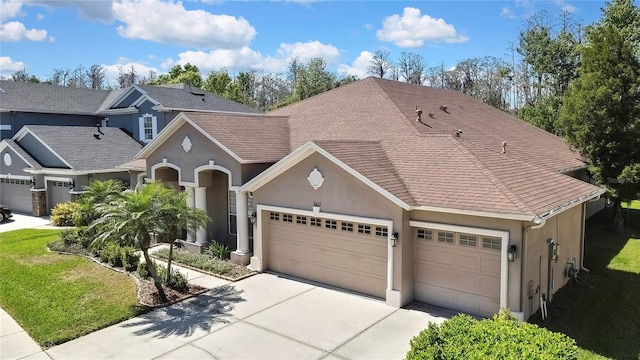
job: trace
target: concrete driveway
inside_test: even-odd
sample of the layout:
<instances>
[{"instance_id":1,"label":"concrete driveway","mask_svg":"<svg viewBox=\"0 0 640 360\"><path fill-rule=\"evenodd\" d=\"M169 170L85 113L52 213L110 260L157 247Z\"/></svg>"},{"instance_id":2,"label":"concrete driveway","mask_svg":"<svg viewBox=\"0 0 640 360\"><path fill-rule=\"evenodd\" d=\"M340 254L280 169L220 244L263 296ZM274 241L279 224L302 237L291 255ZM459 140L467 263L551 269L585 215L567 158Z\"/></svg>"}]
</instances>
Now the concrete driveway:
<instances>
[{"instance_id":1,"label":"concrete driveway","mask_svg":"<svg viewBox=\"0 0 640 360\"><path fill-rule=\"evenodd\" d=\"M427 326L430 321L439 323L455 314L443 309L414 305L401 309L392 308L377 300L265 272L232 284L220 280L219 286L202 295L184 302L148 313L47 350L46 354L53 359L354 359L402 359L409 348L409 340Z\"/></svg>"},{"instance_id":2,"label":"concrete driveway","mask_svg":"<svg viewBox=\"0 0 640 360\"><path fill-rule=\"evenodd\" d=\"M12 217L6 220L0 224L0 233L3 232L21 229L30 228L44 228L51 227L50 221L48 216L42 217L36 217L28 215L14 213Z\"/></svg>"}]
</instances>

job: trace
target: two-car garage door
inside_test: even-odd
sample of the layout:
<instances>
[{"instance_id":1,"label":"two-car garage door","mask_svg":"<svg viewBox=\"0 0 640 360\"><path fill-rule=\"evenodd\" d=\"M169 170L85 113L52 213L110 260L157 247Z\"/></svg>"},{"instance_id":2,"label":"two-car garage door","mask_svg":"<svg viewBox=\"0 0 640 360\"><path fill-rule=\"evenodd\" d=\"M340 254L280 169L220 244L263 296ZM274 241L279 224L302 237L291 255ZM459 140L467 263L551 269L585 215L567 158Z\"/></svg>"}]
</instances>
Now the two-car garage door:
<instances>
[{"instance_id":1,"label":"two-car garage door","mask_svg":"<svg viewBox=\"0 0 640 360\"><path fill-rule=\"evenodd\" d=\"M419 301L485 316L491 316L499 311L500 303L500 280L501 238L454 232L419 228L415 230L415 252L416 270L415 299Z\"/></svg>"},{"instance_id":2,"label":"two-car garage door","mask_svg":"<svg viewBox=\"0 0 640 360\"><path fill-rule=\"evenodd\" d=\"M388 228L383 226L277 212L270 212L268 223L268 266L272 270L378 297L384 298L386 290L387 250Z\"/></svg>"}]
</instances>

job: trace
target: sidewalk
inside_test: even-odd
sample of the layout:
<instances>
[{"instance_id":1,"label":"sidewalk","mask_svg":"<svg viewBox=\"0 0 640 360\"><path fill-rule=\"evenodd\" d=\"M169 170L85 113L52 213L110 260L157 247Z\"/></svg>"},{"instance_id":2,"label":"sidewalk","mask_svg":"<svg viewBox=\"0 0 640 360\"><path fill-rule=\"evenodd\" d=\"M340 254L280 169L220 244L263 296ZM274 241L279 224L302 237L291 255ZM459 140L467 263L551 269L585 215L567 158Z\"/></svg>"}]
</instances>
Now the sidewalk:
<instances>
[{"instance_id":1,"label":"sidewalk","mask_svg":"<svg viewBox=\"0 0 640 360\"><path fill-rule=\"evenodd\" d=\"M15 321L10 315L0 308L0 360L26 359L30 360L51 359L38 345Z\"/></svg>"}]
</instances>

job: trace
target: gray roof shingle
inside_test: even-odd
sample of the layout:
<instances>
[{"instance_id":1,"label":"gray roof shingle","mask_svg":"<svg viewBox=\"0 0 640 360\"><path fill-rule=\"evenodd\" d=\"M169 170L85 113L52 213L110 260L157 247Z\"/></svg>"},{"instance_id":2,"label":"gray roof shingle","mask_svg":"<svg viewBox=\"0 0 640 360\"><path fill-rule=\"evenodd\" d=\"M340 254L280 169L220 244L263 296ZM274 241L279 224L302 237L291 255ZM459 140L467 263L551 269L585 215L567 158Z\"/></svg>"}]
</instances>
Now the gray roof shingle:
<instances>
[{"instance_id":1,"label":"gray roof shingle","mask_svg":"<svg viewBox=\"0 0 640 360\"><path fill-rule=\"evenodd\" d=\"M102 90L86 89L46 84L0 80L0 88L4 91L0 91L0 110L43 113L71 114L78 115L95 115L96 111L107 98L110 93L108 90Z\"/></svg>"},{"instance_id":2,"label":"gray roof shingle","mask_svg":"<svg viewBox=\"0 0 640 360\"><path fill-rule=\"evenodd\" d=\"M142 145L122 130L117 128L101 128L99 133L97 127L67 126L27 125L25 127L43 141L76 170L105 170L116 169L118 165L131 161L138 152L142 149Z\"/></svg>"},{"instance_id":3,"label":"gray roof shingle","mask_svg":"<svg viewBox=\"0 0 640 360\"><path fill-rule=\"evenodd\" d=\"M261 114L261 111L245 105L216 95L198 88L192 88L188 85L182 84L172 84L159 86L143 85L136 85L141 89L146 92L148 96L160 103L162 107L172 109L198 111L218 111L223 112L246 113Z\"/></svg>"}]
</instances>

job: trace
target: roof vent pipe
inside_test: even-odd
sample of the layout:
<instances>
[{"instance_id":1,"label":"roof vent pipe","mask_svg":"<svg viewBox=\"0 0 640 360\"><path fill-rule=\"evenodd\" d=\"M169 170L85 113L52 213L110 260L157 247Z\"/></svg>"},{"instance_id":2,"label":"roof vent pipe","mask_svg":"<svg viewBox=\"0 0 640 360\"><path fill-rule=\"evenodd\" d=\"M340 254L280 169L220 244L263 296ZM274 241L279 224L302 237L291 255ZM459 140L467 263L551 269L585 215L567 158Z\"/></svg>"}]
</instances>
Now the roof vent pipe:
<instances>
[{"instance_id":1,"label":"roof vent pipe","mask_svg":"<svg viewBox=\"0 0 640 360\"><path fill-rule=\"evenodd\" d=\"M422 118L421 120L422 110L417 108L417 105L416 107L416 112L417 116L416 121L421 122Z\"/></svg>"},{"instance_id":2,"label":"roof vent pipe","mask_svg":"<svg viewBox=\"0 0 640 360\"><path fill-rule=\"evenodd\" d=\"M506 153L506 149L507 143L508 142L504 141L502 143L502 151L501 149L502 154L505 154Z\"/></svg>"},{"instance_id":3,"label":"roof vent pipe","mask_svg":"<svg viewBox=\"0 0 640 360\"><path fill-rule=\"evenodd\" d=\"M463 133L461 129L458 129L454 131L455 138L456 137L458 137L459 138L462 133Z\"/></svg>"},{"instance_id":4,"label":"roof vent pipe","mask_svg":"<svg viewBox=\"0 0 640 360\"><path fill-rule=\"evenodd\" d=\"M448 113L448 109L446 105L442 105L440 106L440 110L441 110Z\"/></svg>"}]
</instances>

